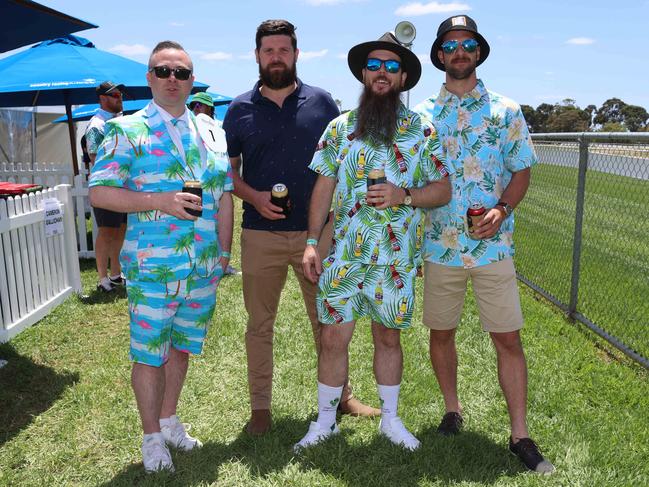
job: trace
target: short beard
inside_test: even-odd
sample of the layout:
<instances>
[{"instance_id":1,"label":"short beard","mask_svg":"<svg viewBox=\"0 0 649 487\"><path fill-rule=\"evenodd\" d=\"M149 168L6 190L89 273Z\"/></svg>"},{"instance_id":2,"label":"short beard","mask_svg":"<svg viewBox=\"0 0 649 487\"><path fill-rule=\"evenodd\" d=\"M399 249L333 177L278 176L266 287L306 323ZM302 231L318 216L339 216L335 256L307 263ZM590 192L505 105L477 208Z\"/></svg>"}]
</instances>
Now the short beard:
<instances>
[{"instance_id":1,"label":"short beard","mask_svg":"<svg viewBox=\"0 0 649 487\"><path fill-rule=\"evenodd\" d=\"M446 66L446 73L453 79L458 80L462 80L467 79L475 72L476 68L476 63L470 63L467 67L463 68L456 68L450 64Z\"/></svg>"},{"instance_id":2,"label":"short beard","mask_svg":"<svg viewBox=\"0 0 649 487\"><path fill-rule=\"evenodd\" d=\"M391 89L388 93L380 95L375 94L369 86L365 85L359 100L359 105L357 111L357 118L355 132L356 137L363 139L364 138L370 142L376 144L382 144L389 146L393 143L401 100L401 93L397 88Z\"/></svg>"},{"instance_id":3,"label":"short beard","mask_svg":"<svg viewBox=\"0 0 649 487\"><path fill-rule=\"evenodd\" d=\"M262 85L273 90L277 90L285 88L295 84L297 78L296 63L294 62L291 67L282 64L286 68L280 71L271 71L271 67L276 66L271 64L264 68L259 65L259 75Z\"/></svg>"}]
</instances>

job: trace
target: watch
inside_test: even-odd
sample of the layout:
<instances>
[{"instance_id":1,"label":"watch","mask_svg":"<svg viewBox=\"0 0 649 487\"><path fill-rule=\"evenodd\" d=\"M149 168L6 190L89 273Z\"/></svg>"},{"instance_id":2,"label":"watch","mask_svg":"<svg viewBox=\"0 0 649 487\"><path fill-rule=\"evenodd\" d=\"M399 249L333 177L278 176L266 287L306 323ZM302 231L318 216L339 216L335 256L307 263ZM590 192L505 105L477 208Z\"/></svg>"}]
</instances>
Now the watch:
<instances>
[{"instance_id":1,"label":"watch","mask_svg":"<svg viewBox=\"0 0 649 487\"><path fill-rule=\"evenodd\" d=\"M404 199L403 204L410 206L412 205L412 197L409 189L407 188L403 188L405 192L406 195Z\"/></svg>"},{"instance_id":2,"label":"watch","mask_svg":"<svg viewBox=\"0 0 649 487\"><path fill-rule=\"evenodd\" d=\"M500 206L504 209L506 217L509 217L512 213L514 209L513 207L506 202L505 202L501 200L496 203L496 206Z\"/></svg>"}]
</instances>

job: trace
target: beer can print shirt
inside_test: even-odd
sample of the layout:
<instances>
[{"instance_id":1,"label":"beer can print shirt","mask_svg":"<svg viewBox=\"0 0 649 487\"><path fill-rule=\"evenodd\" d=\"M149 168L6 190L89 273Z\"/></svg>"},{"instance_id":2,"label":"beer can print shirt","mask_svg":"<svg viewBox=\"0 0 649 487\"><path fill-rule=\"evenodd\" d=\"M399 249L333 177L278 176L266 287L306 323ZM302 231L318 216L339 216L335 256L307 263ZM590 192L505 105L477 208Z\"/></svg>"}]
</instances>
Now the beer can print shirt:
<instances>
[{"instance_id":1,"label":"beer can print shirt","mask_svg":"<svg viewBox=\"0 0 649 487\"><path fill-rule=\"evenodd\" d=\"M424 254L425 260L439 264L469 268L484 265L502 260L514 255L513 239L514 214L504 220L495 236L489 239L475 240L468 237L467 210L473 204L480 204L488 209L495 206L511 179L513 173L533 166L537 161L527 126L519 105L507 98L487 90L479 79L476 88L459 98L443 86L438 94L415 107L415 111L427 120L431 120L439 135L452 187L452 198L449 204L429 210L425 236Z\"/></svg>"},{"instance_id":2,"label":"beer can print shirt","mask_svg":"<svg viewBox=\"0 0 649 487\"><path fill-rule=\"evenodd\" d=\"M367 177L372 169L383 169L388 181L400 187L422 187L447 175L442 160L440 143L431 124L423 124L419 116L402 105L392 145L374 144L367 140L355 138L356 109L336 118L330 123L321 137L312 161L309 167L317 173L337 180L334 196L334 244L329 257L340 261L379 265L417 266L420 262L423 239L423 210L402 204L379 211L366 203Z\"/></svg>"}]
</instances>

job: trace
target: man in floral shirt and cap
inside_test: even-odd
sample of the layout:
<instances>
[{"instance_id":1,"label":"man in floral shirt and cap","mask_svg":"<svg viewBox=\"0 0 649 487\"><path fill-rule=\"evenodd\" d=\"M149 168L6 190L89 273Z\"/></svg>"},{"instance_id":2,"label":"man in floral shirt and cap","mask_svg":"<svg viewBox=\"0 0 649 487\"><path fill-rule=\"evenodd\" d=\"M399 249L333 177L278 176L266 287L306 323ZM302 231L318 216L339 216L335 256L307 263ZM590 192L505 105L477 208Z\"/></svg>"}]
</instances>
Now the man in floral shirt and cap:
<instances>
[{"instance_id":1,"label":"man in floral shirt and cap","mask_svg":"<svg viewBox=\"0 0 649 487\"><path fill-rule=\"evenodd\" d=\"M410 326L414 304L414 283L420 261L423 235L423 208L444 204L450 199L450 188L442 162L438 138L431 125L423 124L420 117L401 104L401 93L415 86L421 74L421 66L417 57L399 43L391 33L386 33L377 41L363 43L351 48L347 62L353 74L364 86L358 108L340 116L332 121L322 136L310 167L319 174L310 201L308 238L303 260L304 274L319 287L317 301L319 321L323 323L318 373L318 417L302 440L295 445L296 451L316 444L339 431L336 422L336 409L347 373L348 349L357 319L368 315L371 319L375 350L374 366L381 406L380 432L394 443L410 450L418 448L419 442L405 427L396 413L403 366L400 331ZM316 246L333 199L334 205L334 241L328 258L322 263Z\"/></svg>"},{"instance_id":2,"label":"man in floral shirt and cap","mask_svg":"<svg viewBox=\"0 0 649 487\"><path fill-rule=\"evenodd\" d=\"M446 81L438 94L419 105L415 110L432 121L439 133L452 186L452 198L449 204L431 211L426 229L425 254L424 324L430 328L430 351L431 361L444 398L446 412L437 430L444 435L458 434L463 423L457 392L457 356L455 346L455 331L461 316L467 280L471 278L483 328L490 333L498 358L499 381L507 402L512 427L509 447L530 469L542 473L550 473L554 468L542 455L528 434L526 422L527 378L526 363L519 332L523 321L513 261L513 210L525 196L530 180L530 168L537 160L520 106L513 101L487 90L474 71L489 55L489 44L478 32L475 21L466 15L458 15L441 22L430 55L433 64L446 73ZM483 207L484 213L470 218L467 212L474 204L478 214Z\"/></svg>"}]
</instances>

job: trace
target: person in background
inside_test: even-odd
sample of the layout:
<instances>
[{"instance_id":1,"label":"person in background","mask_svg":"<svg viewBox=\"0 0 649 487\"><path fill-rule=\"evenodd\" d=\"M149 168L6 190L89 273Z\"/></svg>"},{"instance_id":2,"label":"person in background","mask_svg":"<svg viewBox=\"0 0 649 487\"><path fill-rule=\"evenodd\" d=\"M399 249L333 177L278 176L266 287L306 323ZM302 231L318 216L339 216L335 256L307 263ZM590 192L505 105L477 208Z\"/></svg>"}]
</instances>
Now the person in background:
<instances>
[{"instance_id":1,"label":"person in background","mask_svg":"<svg viewBox=\"0 0 649 487\"><path fill-rule=\"evenodd\" d=\"M513 260L514 210L525 196L530 180L530 169L537 161L526 123L519 105L511 100L488 90L476 74L476 68L486 60L490 51L489 44L478 31L475 21L465 14L448 18L440 24L429 56L434 66L445 73L445 82L438 93L416 107L416 111L431 120L438 130L452 184L452 198L449 204L430 211L426 232L425 251L424 324L430 328L430 359L444 398L446 412L438 428L439 434L458 435L463 424L462 410L457 393L457 356L455 344L455 330L460 320L468 281L471 280L483 329L489 333L496 350L499 382L507 403L511 426L509 449L531 470L546 474L555 469L543 456L529 435L526 422L527 394L527 367L520 336L523 320ZM481 221L471 224L467 212L473 204L485 209Z\"/></svg>"},{"instance_id":2,"label":"person in background","mask_svg":"<svg viewBox=\"0 0 649 487\"><path fill-rule=\"evenodd\" d=\"M106 293L113 292L116 286L124 286L124 280L121 274L121 266L119 260L119 255L124 239L126 228L126 214L93 207L93 211L98 230L94 248L98 278L97 290ZM90 120L84 135L88 154L90 159L90 165L94 164L98 149L105 137L105 125L108 120L120 116L122 111L122 95L123 85L118 85L110 81L104 81L95 89L99 99L100 108Z\"/></svg>"},{"instance_id":3,"label":"person in background","mask_svg":"<svg viewBox=\"0 0 649 487\"><path fill-rule=\"evenodd\" d=\"M196 115L203 113L207 115L212 118L214 118L214 105L212 97L208 93L204 92L198 92L193 95L190 99L189 105L189 109Z\"/></svg>"}]
</instances>

